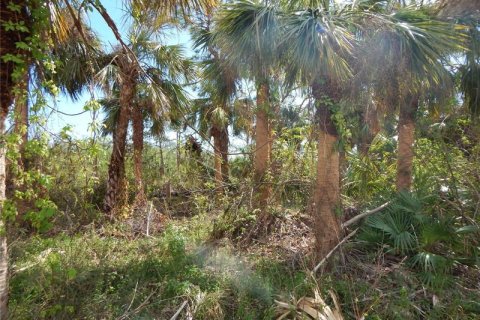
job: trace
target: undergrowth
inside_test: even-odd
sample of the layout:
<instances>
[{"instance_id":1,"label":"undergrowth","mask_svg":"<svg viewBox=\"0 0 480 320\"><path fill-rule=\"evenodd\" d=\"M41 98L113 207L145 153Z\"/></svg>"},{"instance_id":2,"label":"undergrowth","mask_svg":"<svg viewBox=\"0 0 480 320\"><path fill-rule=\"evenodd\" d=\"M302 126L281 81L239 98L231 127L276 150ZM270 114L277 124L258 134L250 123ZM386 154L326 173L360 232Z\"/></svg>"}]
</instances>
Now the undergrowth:
<instances>
[{"instance_id":1,"label":"undergrowth","mask_svg":"<svg viewBox=\"0 0 480 320\"><path fill-rule=\"evenodd\" d=\"M335 269L313 278L306 267L300 268L285 260L274 259L255 253L240 252L226 239L213 243L208 240L211 229L211 217L200 214L187 222L171 222L159 237L111 237L118 225L112 225L99 230L92 230L73 237L60 234L51 238L34 237L27 241L19 240L12 244L11 315L12 319L168 319L186 302L179 318L210 319L277 319L274 300L284 301L309 296L318 289L326 298L328 289L333 289L341 302L342 311L346 319L474 319L480 314L480 294L472 288L479 274L466 270L458 275L451 273L452 280L434 291L425 285L406 261L394 258L382 250L364 249L364 242L354 242L344 247L345 261L337 261Z\"/></svg>"}]
</instances>

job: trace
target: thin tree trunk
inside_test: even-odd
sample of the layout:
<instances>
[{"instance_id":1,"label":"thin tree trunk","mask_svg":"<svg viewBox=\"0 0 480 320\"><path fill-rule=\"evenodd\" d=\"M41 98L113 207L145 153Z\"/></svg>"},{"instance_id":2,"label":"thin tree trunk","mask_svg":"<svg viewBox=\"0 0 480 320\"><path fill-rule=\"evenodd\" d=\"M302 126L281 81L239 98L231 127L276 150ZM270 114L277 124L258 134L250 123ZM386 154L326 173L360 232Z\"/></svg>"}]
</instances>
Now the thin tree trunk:
<instances>
[{"instance_id":1,"label":"thin tree trunk","mask_svg":"<svg viewBox=\"0 0 480 320\"><path fill-rule=\"evenodd\" d=\"M160 162L160 168L159 172L160 178L164 179L163 178L165 174L165 164L164 160L163 149L162 145L161 140L159 140Z\"/></svg>"},{"instance_id":2,"label":"thin tree trunk","mask_svg":"<svg viewBox=\"0 0 480 320\"><path fill-rule=\"evenodd\" d=\"M124 186L125 160L126 139L131 110L131 105L135 92L135 82L130 78L126 77L123 82L120 92L120 108L118 122L117 122L113 136L113 147L108 172L107 189L104 200L104 211L112 218L116 210L119 206L118 200L122 200L122 193L125 194L126 190L121 190L122 186Z\"/></svg>"},{"instance_id":3,"label":"thin tree trunk","mask_svg":"<svg viewBox=\"0 0 480 320\"><path fill-rule=\"evenodd\" d=\"M177 132L176 143L177 141L176 150L176 161L177 171L181 170L180 169L181 157L181 149L180 132Z\"/></svg>"},{"instance_id":4,"label":"thin tree trunk","mask_svg":"<svg viewBox=\"0 0 480 320\"><path fill-rule=\"evenodd\" d=\"M316 252L318 258L322 258L338 243L340 236L340 224L336 212L340 207L340 156L338 150L339 137L329 109L329 103L324 103L325 96L330 98L333 102L337 102L336 95L337 89L334 85L329 83L322 85L316 82L312 86L312 92L317 104L317 116L319 128L317 150L318 155L317 164L317 177L314 191L313 200L314 230L316 241Z\"/></svg>"},{"instance_id":5,"label":"thin tree trunk","mask_svg":"<svg viewBox=\"0 0 480 320\"><path fill-rule=\"evenodd\" d=\"M397 168L396 186L398 192L411 190L414 152L415 128L415 117L418 107L418 97L413 96L401 103L400 110L398 128Z\"/></svg>"},{"instance_id":6,"label":"thin tree trunk","mask_svg":"<svg viewBox=\"0 0 480 320\"><path fill-rule=\"evenodd\" d=\"M140 105L135 105L133 112L133 137L134 159L134 172L136 185L136 189L135 206L140 207L146 205L146 197L144 189L142 170L143 168L142 163L143 159L144 129L143 115Z\"/></svg>"},{"instance_id":7,"label":"thin tree trunk","mask_svg":"<svg viewBox=\"0 0 480 320\"><path fill-rule=\"evenodd\" d=\"M223 189L222 166L222 157L220 143L220 131L217 127L212 127L211 130L211 136L213 137L214 147L214 162L215 178L216 188L218 193L222 194L223 193Z\"/></svg>"},{"instance_id":8,"label":"thin tree trunk","mask_svg":"<svg viewBox=\"0 0 480 320\"><path fill-rule=\"evenodd\" d=\"M228 155L228 132L226 127L222 128L212 127L211 134L214 140L214 158L215 178L217 191L221 194L223 194L225 187L225 183L227 183L229 178Z\"/></svg>"},{"instance_id":9,"label":"thin tree trunk","mask_svg":"<svg viewBox=\"0 0 480 320\"><path fill-rule=\"evenodd\" d=\"M369 106L363 113L363 119L362 119L364 123L367 127L367 131L364 136L361 137L358 148L361 155L367 156L372 142L377 135L380 131L380 127L378 119L378 113L375 107Z\"/></svg>"},{"instance_id":10,"label":"thin tree trunk","mask_svg":"<svg viewBox=\"0 0 480 320\"><path fill-rule=\"evenodd\" d=\"M219 145L221 156L221 167L223 183L225 184L229 182L229 173L228 152L229 141L228 132L228 127L226 124L220 134L220 141Z\"/></svg>"},{"instance_id":11,"label":"thin tree trunk","mask_svg":"<svg viewBox=\"0 0 480 320\"><path fill-rule=\"evenodd\" d=\"M270 138L271 136L268 116L269 98L269 90L268 83L263 83L259 85L257 92L257 109L256 116L255 137L256 143L254 161L254 180L257 186L258 186L254 204L256 208L263 210L266 208L271 192L271 186L266 182L266 178L270 164Z\"/></svg>"}]
</instances>

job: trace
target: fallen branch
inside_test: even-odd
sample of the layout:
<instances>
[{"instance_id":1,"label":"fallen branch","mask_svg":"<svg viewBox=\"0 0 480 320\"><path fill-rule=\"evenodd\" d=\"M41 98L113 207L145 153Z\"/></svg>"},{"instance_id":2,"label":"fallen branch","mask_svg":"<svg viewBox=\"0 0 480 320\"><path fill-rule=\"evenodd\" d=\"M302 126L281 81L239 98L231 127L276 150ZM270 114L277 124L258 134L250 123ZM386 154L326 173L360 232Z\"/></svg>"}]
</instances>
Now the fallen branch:
<instances>
[{"instance_id":1,"label":"fallen branch","mask_svg":"<svg viewBox=\"0 0 480 320\"><path fill-rule=\"evenodd\" d=\"M181 312L185 307L187 305L188 301L187 300L183 302L183 303L177 311L170 319L171 320L175 320L179 316Z\"/></svg>"},{"instance_id":2,"label":"fallen branch","mask_svg":"<svg viewBox=\"0 0 480 320\"><path fill-rule=\"evenodd\" d=\"M157 290L153 290L142 303L136 308L133 311L129 312L128 311L118 318L116 319L119 320L124 320L130 318L130 316L131 316L137 313L148 304L148 302L153 295L157 292ZM161 300L159 301L163 301L165 300ZM138 282L137 283L138 285Z\"/></svg>"},{"instance_id":3,"label":"fallen branch","mask_svg":"<svg viewBox=\"0 0 480 320\"><path fill-rule=\"evenodd\" d=\"M153 207L153 202L150 202L150 204L147 216L146 234L147 238L148 237L150 236L149 232L150 226L151 214Z\"/></svg>"},{"instance_id":4,"label":"fallen branch","mask_svg":"<svg viewBox=\"0 0 480 320\"><path fill-rule=\"evenodd\" d=\"M319 269L328 259L339 247L349 239L355 235L358 230L358 228L357 228L345 237L328 253L315 267L312 272L312 274L315 274Z\"/></svg>"},{"instance_id":5,"label":"fallen branch","mask_svg":"<svg viewBox=\"0 0 480 320\"><path fill-rule=\"evenodd\" d=\"M384 209L390 205L391 203L391 201L389 201L376 208L365 212L356 216L349 220L345 222L341 225L342 229L343 229L349 226L366 217L376 213Z\"/></svg>"}]
</instances>

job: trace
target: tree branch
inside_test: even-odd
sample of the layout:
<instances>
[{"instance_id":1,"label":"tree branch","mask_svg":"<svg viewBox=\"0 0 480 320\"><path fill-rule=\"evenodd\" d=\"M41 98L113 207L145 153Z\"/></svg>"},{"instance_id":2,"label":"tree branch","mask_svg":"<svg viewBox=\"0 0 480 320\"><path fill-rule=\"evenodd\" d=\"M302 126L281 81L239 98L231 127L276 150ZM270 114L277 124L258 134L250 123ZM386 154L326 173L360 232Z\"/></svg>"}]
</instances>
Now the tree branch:
<instances>
[{"instance_id":1,"label":"tree branch","mask_svg":"<svg viewBox=\"0 0 480 320\"><path fill-rule=\"evenodd\" d=\"M384 209L390 205L391 203L391 201L389 201L376 208L365 212L356 216L349 220L345 222L341 225L342 229L343 229L355 223L364 218L380 211Z\"/></svg>"},{"instance_id":2,"label":"tree branch","mask_svg":"<svg viewBox=\"0 0 480 320\"><path fill-rule=\"evenodd\" d=\"M328 253L315 267L312 272L312 274L315 274L319 269L328 259L339 247L349 239L355 235L358 230L358 228L357 228L345 237Z\"/></svg>"}]
</instances>

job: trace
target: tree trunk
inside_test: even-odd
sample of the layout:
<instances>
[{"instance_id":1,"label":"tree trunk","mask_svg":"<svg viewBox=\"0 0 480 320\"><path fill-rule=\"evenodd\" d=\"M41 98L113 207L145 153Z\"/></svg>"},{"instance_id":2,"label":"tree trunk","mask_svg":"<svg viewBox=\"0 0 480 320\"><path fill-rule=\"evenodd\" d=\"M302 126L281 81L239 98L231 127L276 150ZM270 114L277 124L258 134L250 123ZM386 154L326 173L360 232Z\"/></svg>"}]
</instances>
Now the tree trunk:
<instances>
[{"instance_id":1,"label":"tree trunk","mask_svg":"<svg viewBox=\"0 0 480 320\"><path fill-rule=\"evenodd\" d=\"M361 138L358 147L359 151L362 156L367 156L372 142L377 135L380 131L380 127L378 119L378 113L375 107L369 106L363 113L363 122L367 127L367 131Z\"/></svg>"},{"instance_id":2,"label":"tree trunk","mask_svg":"<svg viewBox=\"0 0 480 320\"><path fill-rule=\"evenodd\" d=\"M11 104L13 99L13 90L15 83L12 74L16 66L12 61L6 61L1 58L8 54L15 55L20 54L29 55L16 47L16 42L23 41L28 34L19 32L15 30L6 30L4 24L8 22L14 23L23 22L28 26L29 24L25 1L19 0L13 0L11 1L0 1L0 213L6 198L6 183L5 132L5 122ZM0 218L0 320L5 320L8 316L8 256L6 230L6 226L4 221ZM20 13L9 10L10 4L18 5L21 9Z\"/></svg>"},{"instance_id":3,"label":"tree trunk","mask_svg":"<svg viewBox=\"0 0 480 320\"><path fill-rule=\"evenodd\" d=\"M480 2L477 0L440 0L438 6L440 10L438 14L440 18L460 18L467 19L465 18L476 19L480 19Z\"/></svg>"},{"instance_id":4,"label":"tree trunk","mask_svg":"<svg viewBox=\"0 0 480 320\"><path fill-rule=\"evenodd\" d=\"M415 137L415 117L418 107L418 97L412 97L401 103L400 108L398 128L397 168L396 187L398 192L403 191L407 191L411 190L414 152L413 148Z\"/></svg>"},{"instance_id":5,"label":"tree trunk","mask_svg":"<svg viewBox=\"0 0 480 320\"><path fill-rule=\"evenodd\" d=\"M133 112L133 137L134 159L134 172L136 185L136 189L135 206L140 207L146 205L146 198L143 181L142 171L144 130L143 114L140 105L135 105Z\"/></svg>"},{"instance_id":6,"label":"tree trunk","mask_svg":"<svg viewBox=\"0 0 480 320\"><path fill-rule=\"evenodd\" d=\"M226 127L222 128L212 127L211 134L214 140L214 158L215 178L217 191L220 193L223 193L225 189L225 183L227 183L229 178L228 155L228 132Z\"/></svg>"},{"instance_id":7,"label":"tree trunk","mask_svg":"<svg viewBox=\"0 0 480 320\"><path fill-rule=\"evenodd\" d=\"M127 133L131 110L131 103L133 100L135 92L135 83L132 78L126 77L122 84L120 92L120 107L118 120L113 137L113 147L108 172L107 188L104 200L104 210L113 220L113 215L119 207L117 201L121 199L122 197L121 193L125 194L126 190L121 190L123 184L125 169L125 154Z\"/></svg>"},{"instance_id":8,"label":"tree trunk","mask_svg":"<svg viewBox=\"0 0 480 320\"><path fill-rule=\"evenodd\" d=\"M228 152L229 140L228 133L228 129L227 124L220 133L220 139L219 146L221 157L222 162L221 163L221 168L223 183L225 184L229 182L229 173Z\"/></svg>"},{"instance_id":9,"label":"tree trunk","mask_svg":"<svg viewBox=\"0 0 480 320\"><path fill-rule=\"evenodd\" d=\"M220 144L220 131L217 127L212 127L210 133L213 138L214 146L214 162L215 178L216 188L218 193L221 194L223 193L223 188L222 165L222 158Z\"/></svg>"},{"instance_id":10,"label":"tree trunk","mask_svg":"<svg viewBox=\"0 0 480 320\"><path fill-rule=\"evenodd\" d=\"M254 160L254 180L257 187L257 193L255 199L255 208L261 209L262 211L266 208L271 192L271 187L266 181L266 175L267 175L270 163L270 127L268 116L269 104L269 90L268 83L262 83L258 86L257 95L257 108L256 115L255 138L256 142Z\"/></svg>"},{"instance_id":11,"label":"tree trunk","mask_svg":"<svg viewBox=\"0 0 480 320\"><path fill-rule=\"evenodd\" d=\"M176 143L177 141L176 150L176 161L177 171L181 170L180 169L181 159L181 147L180 132L177 132Z\"/></svg>"},{"instance_id":12,"label":"tree trunk","mask_svg":"<svg viewBox=\"0 0 480 320\"><path fill-rule=\"evenodd\" d=\"M164 179L163 178L165 174L165 165L163 151L163 147L161 141L162 140L159 140L159 144L160 160L160 168L159 172L160 178Z\"/></svg>"},{"instance_id":13,"label":"tree trunk","mask_svg":"<svg viewBox=\"0 0 480 320\"><path fill-rule=\"evenodd\" d=\"M329 97L333 103L338 102L337 95L337 88L333 83L321 84L317 81L312 84L312 93L316 101L317 108L318 129L319 127L317 151L318 155L317 164L317 177L314 191L313 200L314 230L316 241L316 250L317 258L322 258L338 243L340 236L340 225L337 217L336 212L340 207L340 158L338 148L339 137L329 109L329 103L325 103L325 97Z\"/></svg>"}]
</instances>

